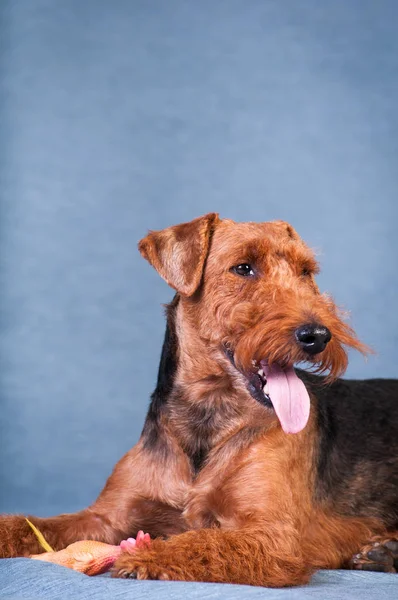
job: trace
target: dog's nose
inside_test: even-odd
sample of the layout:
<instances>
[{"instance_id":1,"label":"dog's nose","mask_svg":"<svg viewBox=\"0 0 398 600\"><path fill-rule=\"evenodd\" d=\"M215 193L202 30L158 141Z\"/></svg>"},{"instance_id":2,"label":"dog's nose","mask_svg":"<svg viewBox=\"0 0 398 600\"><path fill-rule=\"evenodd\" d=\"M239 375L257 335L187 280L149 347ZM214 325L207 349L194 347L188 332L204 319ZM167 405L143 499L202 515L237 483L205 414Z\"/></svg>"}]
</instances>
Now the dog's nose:
<instances>
[{"instance_id":1,"label":"dog's nose","mask_svg":"<svg viewBox=\"0 0 398 600\"><path fill-rule=\"evenodd\" d=\"M320 353L325 350L326 346L331 339L331 334L328 328L322 325L316 324L304 324L297 328L295 332L296 339L301 348L308 354L313 355Z\"/></svg>"}]
</instances>

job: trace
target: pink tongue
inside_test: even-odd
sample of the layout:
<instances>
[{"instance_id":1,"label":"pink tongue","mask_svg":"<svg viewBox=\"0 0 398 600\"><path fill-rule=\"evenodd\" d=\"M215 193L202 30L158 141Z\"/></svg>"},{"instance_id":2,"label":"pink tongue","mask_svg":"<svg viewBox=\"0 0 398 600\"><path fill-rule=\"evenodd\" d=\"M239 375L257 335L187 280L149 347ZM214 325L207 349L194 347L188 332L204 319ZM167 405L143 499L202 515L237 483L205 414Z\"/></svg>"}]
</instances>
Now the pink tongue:
<instances>
[{"instance_id":1,"label":"pink tongue","mask_svg":"<svg viewBox=\"0 0 398 600\"><path fill-rule=\"evenodd\" d=\"M297 433L305 427L308 421L310 410L310 401L308 393L304 384L297 376L293 368L282 369L279 365L275 364L270 367L262 363L262 367L268 384L268 392L278 418L285 433Z\"/></svg>"}]
</instances>

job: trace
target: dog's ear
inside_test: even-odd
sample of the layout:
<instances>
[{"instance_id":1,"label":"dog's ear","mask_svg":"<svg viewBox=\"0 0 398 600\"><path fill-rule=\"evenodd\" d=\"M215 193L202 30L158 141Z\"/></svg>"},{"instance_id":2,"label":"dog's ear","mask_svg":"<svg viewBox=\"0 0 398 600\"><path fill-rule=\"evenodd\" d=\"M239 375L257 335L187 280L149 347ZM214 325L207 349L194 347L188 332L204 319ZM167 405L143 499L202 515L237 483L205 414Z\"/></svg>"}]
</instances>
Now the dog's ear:
<instances>
[{"instance_id":1,"label":"dog's ear","mask_svg":"<svg viewBox=\"0 0 398 600\"><path fill-rule=\"evenodd\" d=\"M203 270L209 247L211 233L219 220L217 213L210 213L191 221L167 228L160 231L152 231L140 241L138 246L141 254L158 272L167 283L181 294L185 296L192 296L199 286L202 278Z\"/></svg>"}]
</instances>

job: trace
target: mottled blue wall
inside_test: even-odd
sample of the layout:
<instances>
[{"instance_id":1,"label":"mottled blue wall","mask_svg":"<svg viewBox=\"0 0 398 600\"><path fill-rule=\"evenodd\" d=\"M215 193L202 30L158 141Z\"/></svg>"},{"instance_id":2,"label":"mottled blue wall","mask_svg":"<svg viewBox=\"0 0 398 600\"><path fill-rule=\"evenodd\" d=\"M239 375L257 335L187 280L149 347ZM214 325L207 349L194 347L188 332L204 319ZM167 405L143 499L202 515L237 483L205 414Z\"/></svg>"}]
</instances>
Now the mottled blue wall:
<instances>
[{"instance_id":1,"label":"mottled blue wall","mask_svg":"<svg viewBox=\"0 0 398 600\"><path fill-rule=\"evenodd\" d=\"M78 509L94 499L116 460L137 440L156 373L163 328L162 306L173 294L140 257L135 245L148 228L160 228L213 210L236 220L288 219L319 253L323 270L319 284L353 312L353 322L361 337L379 352L367 362L353 355L349 376L397 376L397 333L398 45L396 0L157 0L1 0L0 142L1 218L0 254L1 306L0 357L0 510L48 513Z\"/></svg>"}]
</instances>

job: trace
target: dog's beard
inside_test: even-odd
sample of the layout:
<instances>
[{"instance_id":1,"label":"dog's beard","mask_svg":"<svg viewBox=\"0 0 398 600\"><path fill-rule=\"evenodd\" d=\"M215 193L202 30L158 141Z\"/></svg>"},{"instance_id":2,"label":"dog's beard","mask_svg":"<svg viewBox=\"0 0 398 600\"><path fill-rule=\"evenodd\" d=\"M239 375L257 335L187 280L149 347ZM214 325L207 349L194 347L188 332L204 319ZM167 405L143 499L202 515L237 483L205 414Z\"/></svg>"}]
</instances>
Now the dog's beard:
<instances>
[{"instance_id":1,"label":"dog's beard","mask_svg":"<svg viewBox=\"0 0 398 600\"><path fill-rule=\"evenodd\" d=\"M257 319L257 324L244 328L242 319L238 323L239 332L235 331L235 343L231 343L231 337L226 343L233 355L233 363L248 381L250 393L255 399L265 404L269 401L273 406L283 428L286 433L296 433L302 430L308 421L310 409L310 399L305 386L295 373L294 366L304 362L313 373L325 374L325 382L330 382L343 374L347 368L348 358L344 346L349 346L365 354L368 350L356 337L354 331L331 310L322 310L320 315L312 313L310 317L297 309L293 314L288 315L279 308L272 314L269 310L266 320ZM331 330L332 338L322 353L310 356L302 350L295 338L295 330L306 320L321 322Z\"/></svg>"},{"instance_id":2,"label":"dog's beard","mask_svg":"<svg viewBox=\"0 0 398 600\"><path fill-rule=\"evenodd\" d=\"M252 303L242 303L234 308L228 316L229 333L227 342L233 348L235 364L243 371L250 371L253 360L257 363L263 360L270 366L275 363L284 368L303 363L308 364L313 372L326 375L326 379L330 381L343 375L347 367L348 359L345 347L353 348L364 354L369 353L369 349L359 341L351 327L341 319L339 312L332 301L327 296L311 297L292 297L289 303L283 302L282 298L264 307L262 311L254 310ZM311 356L304 352L296 340L294 331L304 323L320 323L329 329L332 337L323 352Z\"/></svg>"},{"instance_id":3,"label":"dog's beard","mask_svg":"<svg viewBox=\"0 0 398 600\"><path fill-rule=\"evenodd\" d=\"M312 372L325 375L327 381L331 381L343 375L348 365L348 357L344 345L354 348L365 354L368 350L355 336L352 330L345 324L339 327L338 333L332 333L332 338L323 352L310 356L299 347L294 338L294 328L289 329L289 332L284 332L282 328L276 330L265 330L261 325L242 334L234 347L234 359L238 368L244 372L251 371L253 362L258 363L264 361L269 367L277 363L282 369L305 363Z\"/></svg>"}]
</instances>

